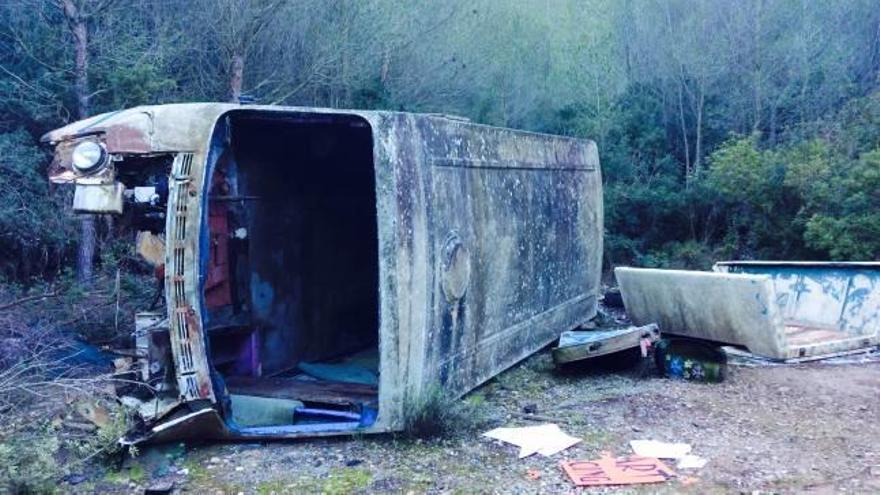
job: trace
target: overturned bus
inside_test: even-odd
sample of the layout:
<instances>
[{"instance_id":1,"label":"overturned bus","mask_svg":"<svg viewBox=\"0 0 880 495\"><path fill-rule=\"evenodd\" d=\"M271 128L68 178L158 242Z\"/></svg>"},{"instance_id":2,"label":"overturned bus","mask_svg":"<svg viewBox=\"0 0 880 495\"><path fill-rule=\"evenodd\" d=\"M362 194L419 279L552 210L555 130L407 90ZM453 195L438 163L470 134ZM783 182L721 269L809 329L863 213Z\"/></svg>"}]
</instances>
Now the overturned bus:
<instances>
[{"instance_id":1,"label":"overturned bus","mask_svg":"<svg viewBox=\"0 0 880 495\"><path fill-rule=\"evenodd\" d=\"M601 265L603 221L601 172L594 142L478 125L444 115L203 103L140 107L96 116L48 133L43 139L56 148L49 179L75 185L74 208L78 212L123 215L138 233L138 251L153 261L164 288L165 310L139 313L134 332L141 385L121 396L122 402L136 408L143 423L126 440L132 442L191 438L250 439L400 430L407 410L429 392L458 397L588 320L596 313Z\"/></svg>"}]
</instances>

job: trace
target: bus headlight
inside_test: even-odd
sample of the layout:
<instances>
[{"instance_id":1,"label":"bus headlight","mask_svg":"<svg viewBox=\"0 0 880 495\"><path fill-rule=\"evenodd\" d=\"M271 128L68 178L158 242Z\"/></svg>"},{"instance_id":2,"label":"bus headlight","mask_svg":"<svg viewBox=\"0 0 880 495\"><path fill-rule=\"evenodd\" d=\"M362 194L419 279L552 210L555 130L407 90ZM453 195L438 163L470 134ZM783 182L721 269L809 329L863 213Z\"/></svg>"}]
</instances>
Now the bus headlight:
<instances>
[{"instance_id":1,"label":"bus headlight","mask_svg":"<svg viewBox=\"0 0 880 495\"><path fill-rule=\"evenodd\" d=\"M76 146L72 153L72 164L75 170L82 174L87 174L95 172L104 166L107 161L107 155L106 151L102 145L93 141L84 141Z\"/></svg>"}]
</instances>

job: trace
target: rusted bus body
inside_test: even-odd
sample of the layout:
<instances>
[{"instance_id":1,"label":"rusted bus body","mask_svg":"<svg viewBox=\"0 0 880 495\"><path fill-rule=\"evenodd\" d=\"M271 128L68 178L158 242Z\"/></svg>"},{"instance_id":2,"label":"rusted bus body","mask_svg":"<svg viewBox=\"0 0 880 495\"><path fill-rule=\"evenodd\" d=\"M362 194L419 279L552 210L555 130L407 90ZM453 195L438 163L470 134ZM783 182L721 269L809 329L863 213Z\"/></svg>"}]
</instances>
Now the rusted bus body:
<instances>
[{"instance_id":1,"label":"rusted bus body","mask_svg":"<svg viewBox=\"0 0 880 495\"><path fill-rule=\"evenodd\" d=\"M772 300L785 325L786 357L791 360L803 360L860 351L880 344L880 262L752 261L727 261L715 263L713 272L769 277L775 295Z\"/></svg>"},{"instance_id":2,"label":"rusted bus body","mask_svg":"<svg viewBox=\"0 0 880 495\"><path fill-rule=\"evenodd\" d=\"M832 262L728 261L716 263L710 272L617 267L615 271L628 314L636 324L656 322L664 334L678 335L745 347L754 354L776 360L793 362L819 359L868 349L880 343L880 262Z\"/></svg>"},{"instance_id":3,"label":"rusted bus body","mask_svg":"<svg viewBox=\"0 0 880 495\"><path fill-rule=\"evenodd\" d=\"M82 121L46 134L56 151L51 180L76 183L81 211L118 213L123 195L126 210L150 211L152 227L164 241L165 313L140 315L139 354L154 396L127 400L140 408L145 427L131 441L188 437L259 438L400 430L406 407L421 395L441 389L451 396L462 395L595 315L601 267L603 218L601 173L594 142L484 126L441 115L237 105L209 103L139 107ZM306 407L324 406L350 416L346 421L313 420L304 425L243 426L234 421L229 390L304 401ZM300 382L285 394L284 384L304 362L334 363L362 348L376 350L377 387ZM74 148L85 140L98 142L109 158L101 169L85 175L70 165ZM128 203L146 200L132 188L146 180L150 205ZM297 389L318 395L297 396ZM364 420L370 407L378 413Z\"/></svg>"}]
</instances>

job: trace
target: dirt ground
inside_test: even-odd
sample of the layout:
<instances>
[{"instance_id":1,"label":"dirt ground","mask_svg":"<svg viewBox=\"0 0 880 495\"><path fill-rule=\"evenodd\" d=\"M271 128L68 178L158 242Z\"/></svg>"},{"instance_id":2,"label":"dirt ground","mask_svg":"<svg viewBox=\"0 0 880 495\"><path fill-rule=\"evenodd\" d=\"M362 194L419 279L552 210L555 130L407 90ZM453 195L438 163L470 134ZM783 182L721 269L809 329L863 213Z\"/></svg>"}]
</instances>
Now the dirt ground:
<instances>
[{"instance_id":1,"label":"dirt ground","mask_svg":"<svg viewBox=\"0 0 880 495\"><path fill-rule=\"evenodd\" d=\"M174 484L174 491L200 493L567 493L576 491L558 466L562 459L595 459L602 450L628 455L630 439L650 439L691 443L695 453L710 460L703 469L680 471L678 480L635 488L609 488L598 491L620 493L880 493L880 362L853 364L818 363L792 366L758 367L731 366L728 380L720 384L699 384L645 376L640 371L557 373L546 351L509 370L467 397L486 420L479 430L465 431L436 440L405 440L392 435L259 444L169 445L144 449L137 458L126 460L119 471L110 471L74 486L63 486L63 491L143 493L144 488ZM521 417L525 407L537 407L537 414L556 419L563 430L584 441L551 459L536 455L519 461L516 448L480 437L479 433L492 427L537 424ZM541 474L537 480L526 475L529 469Z\"/></svg>"}]
</instances>

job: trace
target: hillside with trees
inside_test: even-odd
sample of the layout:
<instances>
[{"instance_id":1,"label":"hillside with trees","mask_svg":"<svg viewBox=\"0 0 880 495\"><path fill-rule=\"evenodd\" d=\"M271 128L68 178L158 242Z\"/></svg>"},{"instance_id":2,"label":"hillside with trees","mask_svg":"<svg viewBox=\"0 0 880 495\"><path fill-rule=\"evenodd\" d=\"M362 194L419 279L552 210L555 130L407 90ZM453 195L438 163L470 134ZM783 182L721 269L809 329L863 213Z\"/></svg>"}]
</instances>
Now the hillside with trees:
<instances>
[{"instance_id":1,"label":"hillside with trees","mask_svg":"<svg viewBox=\"0 0 880 495\"><path fill-rule=\"evenodd\" d=\"M878 166L880 140L880 9L874 0L828 2L752 0L742 2L664 1L472 1L418 2L279 0L9 0L0 4L0 143L2 151L2 274L11 281L54 276L74 262L80 236L114 237L104 224L81 226L59 219L64 202L42 182L47 154L36 139L47 130L88 115L143 104L190 101L236 101L243 94L261 104L370 108L459 114L481 123L590 138L598 142L606 187L607 265L706 266L712 259L877 259L880 254Z\"/></svg>"}]
</instances>

